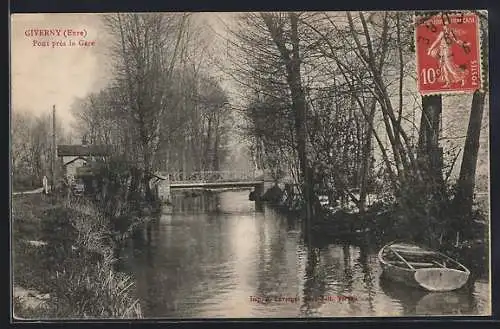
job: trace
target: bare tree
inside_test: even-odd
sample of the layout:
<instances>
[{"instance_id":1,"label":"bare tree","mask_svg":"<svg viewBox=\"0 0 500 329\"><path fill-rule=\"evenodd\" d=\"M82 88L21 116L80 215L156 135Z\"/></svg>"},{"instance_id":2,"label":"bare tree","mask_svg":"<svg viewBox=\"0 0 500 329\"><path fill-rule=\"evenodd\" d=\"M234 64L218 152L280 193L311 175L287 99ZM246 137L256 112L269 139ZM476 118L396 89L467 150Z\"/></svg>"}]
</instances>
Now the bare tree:
<instances>
[{"instance_id":1,"label":"bare tree","mask_svg":"<svg viewBox=\"0 0 500 329\"><path fill-rule=\"evenodd\" d=\"M12 160L11 164L12 172L14 175L18 174L18 170L26 163L27 163L30 150L29 151L30 144L26 142L29 141L30 137L32 122L32 117L28 113L24 112L17 111L13 111L12 115L11 126L12 135L11 154Z\"/></svg>"},{"instance_id":2,"label":"bare tree","mask_svg":"<svg viewBox=\"0 0 500 329\"><path fill-rule=\"evenodd\" d=\"M290 109L281 122L288 121L293 128L291 136L288 130L288 124L284 123L282 136L290 136L293 141L292 154L296 154L300 170L298 174L305 205L307 224L313 216L312 202L313 198L311 175L311 168L307 154L308 137L306 128L307 116L307 105L305 85L302 71L305 67L304 63L308 50L308 46L304 44L300 19L301 13L291 12L287 13L253 13L245 14L239 17L239 28L232 32L233 38L229 41L243 58L238 59L234 58L235 76L240 83L254 90L258 94L266 95L270 99L282 100L274 102ZM278 105L278 109L283 107Z\"/></svg>"},{"instance_id":3,"label":"bare tree","mask_svg":"<svg viewBox=\"0 0 500 329\"><path fill-rule=\"evenodd\" d=\"M472 211L474 191L476 176L476 169L480 142L481 126L488 89L488 75L484 74L481 78L487 80L482 82L485 88L476 91L473 95L468 126L460 172L456 192L454 199L454 206L461 221L470 217ZM482 31L481 46L484 53L488 54L488 39L487 18L485 14L481 12L478 16L480 20L480 27ZM486 59L483 63L483 71L488 73L488 62ZM488 58L487 54L484 58Z\"/></svg>"},{"instance_id":4,"label":"bare tree","mask_svg":"<svg viewBox=\"0 0 500 329\"><path fill-rule=\"evenodd\" d=\"M106 16L105 22L115 42L111 48L111 58L116 78L110 86L96 94L90 94L75 104L74 108L81 134L87 135L92 143L115 144L116 155L121 155L130 162L134 162L143 171L142 188L148 193L149 174L155 170L171 171L176 169L186 173L193 170L206 170L218 167L219 160L224 157L221 151L228 119L225 92L210 75L206 41L202 40L195 20L188 14L122 14Z\"/></svg>"},{"instance_id":5,"label":"bare tree","mask_svg":"<svg viewBox=\"0 0 500 329\"><path fill-rule=\"evenodd\" d=\"M53 159L55 152L52 147L51 139L52 133L52 118L50 114L35 116L28 112L22 112L14 111L12 117L12 170L14 186L23 185L27 187L37 187L41 185L42 177L49 174L50 164ZM66 143L67 137L61 123L56 128L57 143Z\"/></svg>"},{"instance_id":6,"label":"bare tree","mask_svg":"<svg viewBox=\"0 0 500 329\"><path fill-rule=\"evenodd\" d=\"M129 119L136 125L138 135L134 137L139 146L140 166L143 171L143 187L147 197L151 195L149 184L150 176L156 153L160 144L159 140L163 115L167 108L167 99L169 95L172 73L179 60L179 54L188 18L187 14L178 15L152 14L118 14L106 16L106 23L110 32L115 38L115 43L112 48L112 52L115 63L116 81L126 92L126 106Z\"/></svg>"}]
</instances>

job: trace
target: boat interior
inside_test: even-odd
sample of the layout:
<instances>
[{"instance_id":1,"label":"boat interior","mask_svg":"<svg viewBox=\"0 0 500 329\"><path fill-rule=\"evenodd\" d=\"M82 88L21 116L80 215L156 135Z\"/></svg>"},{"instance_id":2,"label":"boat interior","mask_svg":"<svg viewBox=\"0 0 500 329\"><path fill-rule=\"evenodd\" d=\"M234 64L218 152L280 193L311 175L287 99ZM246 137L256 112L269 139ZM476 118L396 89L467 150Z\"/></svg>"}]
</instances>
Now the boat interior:
<instances>
[{"instance_id":1,"label":"boat interior","mask_svg":"<svg viewBox=\"0 0 500 329\"><path fill-rule=\"evenodd\" d=\"M400 267L412 269L427 268L446 268L450 269L463 270L463 268L456 262L436 252L413 246L391 245L392 246L387 246L383 252L383 259L390 264Z\"/></svg>"}]
</instances>

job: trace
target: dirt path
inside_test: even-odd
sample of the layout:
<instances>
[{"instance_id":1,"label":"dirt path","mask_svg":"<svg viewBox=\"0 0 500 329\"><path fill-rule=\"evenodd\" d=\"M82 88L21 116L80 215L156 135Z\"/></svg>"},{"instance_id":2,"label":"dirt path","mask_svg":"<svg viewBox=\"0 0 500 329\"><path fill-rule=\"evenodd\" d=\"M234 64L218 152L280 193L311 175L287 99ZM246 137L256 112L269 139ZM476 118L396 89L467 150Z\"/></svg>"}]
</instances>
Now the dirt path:
<instances>
[{"instance_id":1,"label":"dirt path","mask_svg":"<svg viewBox=\"0 0 500 329\"><path fill-rule=\"evenodd\" d=\"M36 308L42 304L51 297L49 294L41 294L35 290L27 289L17 286L13 286L13 298L19 298L21 302L25 307L30 308Z\"/></svg>"},{"instance_id":2,"label":"dirt path","mask_svg":"<svg viewBox=\"0 0 500 329\"><path fill-rule=\"evenodd\" d=\"M12 193L12 195L17 195L34 194L41 193L43 192L43 188L39 188L34 190L29 191L15 192Z\"/></svg>"}]
</instances>

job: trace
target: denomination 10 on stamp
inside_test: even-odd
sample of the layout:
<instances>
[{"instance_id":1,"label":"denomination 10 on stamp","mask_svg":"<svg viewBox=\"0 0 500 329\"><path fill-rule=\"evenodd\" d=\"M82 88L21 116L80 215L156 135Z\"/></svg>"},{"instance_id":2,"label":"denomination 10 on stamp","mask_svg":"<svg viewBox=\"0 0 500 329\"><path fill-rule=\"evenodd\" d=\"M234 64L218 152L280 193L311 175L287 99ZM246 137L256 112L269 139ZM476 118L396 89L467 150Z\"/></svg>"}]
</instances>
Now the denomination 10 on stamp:
<instances>
[{"instance_id":1,"label":"denomination 10 on stamp","mask_svg":"<svg viewBox=\"0 0 500 329\"><path fill-rule=\"evenodd\" d=\"M472 14L440 14L428 18L416 17L415 35L416 51L416 57L419 90L422 95L458 93L471 93L481 88L481 63L478 15Z\"/></svg>"}]
</instances>

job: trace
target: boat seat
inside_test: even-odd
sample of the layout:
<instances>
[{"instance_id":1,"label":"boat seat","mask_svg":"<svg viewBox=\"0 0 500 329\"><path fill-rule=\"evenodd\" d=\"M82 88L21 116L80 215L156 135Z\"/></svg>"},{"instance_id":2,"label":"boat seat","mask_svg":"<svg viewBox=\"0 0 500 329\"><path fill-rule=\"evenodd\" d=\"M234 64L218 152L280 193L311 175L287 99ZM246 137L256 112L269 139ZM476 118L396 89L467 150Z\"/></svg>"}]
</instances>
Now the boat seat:
<instances>
[{"instance_id":1,"label":"boat seat","mask_svg":"<svg viewBox=\"0 0 500 329\"><path fill-rule=\"evenodd\" d=\"M409 262L407 263L415 267L436 267L436 264L428 262ZM390 264L397 265L404 265L406 268L406 263L402 261L389 261Z\"/></svg>"},{"instance_id":2,"label":"boat seat","mask_svg":"<svg viewBox=\"0 0 500 329\"><path fill-rule=\"evenodd\" d=\"M422 250L424 249L419 249L413 248L415 249L405 248L397 248L391 247L392 250L402 255L412 255L417 256L432 255L436 255L436 252L432 251Z\"/></svg>"},{"instance_id":3,"label":"boat seat","mask_svg":"<svg viewBox=\"0 0 500 329\"><path fill-rule=\"evenodd\" d=\"M391 247L390 248L399 252L413 252L430 253L434 253L434 251L422 248L422 247L404 244L393 244L389 246Z\"/></svg>"}]
</instances>

